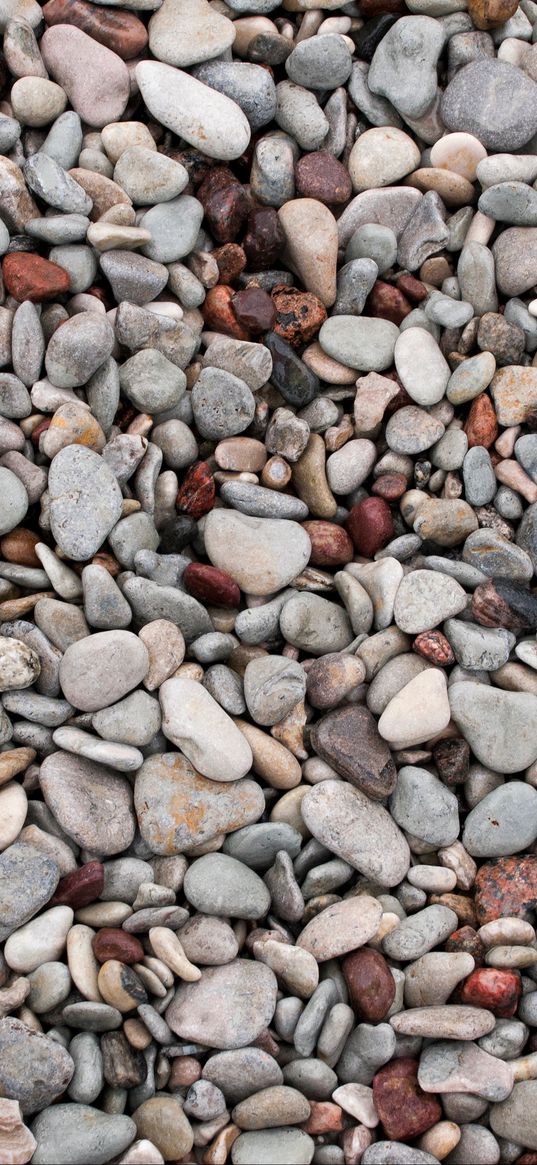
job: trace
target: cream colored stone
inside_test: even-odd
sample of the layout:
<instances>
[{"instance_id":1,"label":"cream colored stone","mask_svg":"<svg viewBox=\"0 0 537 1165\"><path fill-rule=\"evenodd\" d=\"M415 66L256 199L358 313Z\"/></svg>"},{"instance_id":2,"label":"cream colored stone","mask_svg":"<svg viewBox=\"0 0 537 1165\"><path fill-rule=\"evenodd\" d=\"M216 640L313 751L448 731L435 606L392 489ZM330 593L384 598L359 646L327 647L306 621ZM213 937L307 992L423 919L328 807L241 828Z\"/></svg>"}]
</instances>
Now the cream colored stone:
<instances>
[{"instance_id":1,"label":"cream colored stone","mask_svg":"<svg viewBox=\"0 0 537 1165\"><path fill-rule=\"evenodd\" d=\"M285 235L287 258L291 267L297 274L307 290L313 292L326 307L332 306L336 298L336 282L338 239L336 220L330 210L319 201L309 198L302 198L286 202L278 211L280 222Z\"/></svg>"}]
</instances>

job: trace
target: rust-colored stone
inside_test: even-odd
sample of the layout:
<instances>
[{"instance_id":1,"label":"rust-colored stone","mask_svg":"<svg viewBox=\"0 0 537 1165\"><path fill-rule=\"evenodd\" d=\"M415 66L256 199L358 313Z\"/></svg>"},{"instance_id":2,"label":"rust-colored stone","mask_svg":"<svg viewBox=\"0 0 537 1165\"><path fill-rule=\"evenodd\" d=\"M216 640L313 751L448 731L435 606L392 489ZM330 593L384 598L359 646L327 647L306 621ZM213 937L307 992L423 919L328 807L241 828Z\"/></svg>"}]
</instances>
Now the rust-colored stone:
<instances>
[{"instance_id":1,"label":"rust-colored stone","mask_svg":"<svg viewBox=\"0 0 537 1165\"><path fill-rule=\"evenodd\" d=\"M304 154L297 163L295 169L295 176L297 193L303 197L313 198L328 205L346 203L352 195L352 185L349 174L345 166L332 154L324 149Z\"/></svg>"},{"instance_id":2,"label":"rust-colored stone","mask_svg":"<svg viewBox=\"0 0 537 1165\"><path fill-rule=\"evenodd\" d=\"M421 302L428 297L428 291L425 285L414 276L408 273L404 273L398 277L396 284L397 288L409 299L417 303Z\"/></svg>"},{"instance_id":3,"label":"rust-colored stone","mask_svg":"<svg viewBox=\"0 0 537 1165\"><path fill-rule=\"evenodd\" d=\"M190 563L185 569L182 580L188 593L200 601L210 606L233 608L238 607L240 603L240 589L233 579L226 572L211 565L199 563Z\"/></svg>"},{"instance_id":4,"label":"rust-colored stone","mask_svg":"<svg viewBox=\"0 0 537 1165\"><path fill-rule=\"evenodd\" d=\"M477 29L486 30L497 28L501 26L513 16L517 10L518 5L517 0L469 0L468 11L473 23Z\"/></svg>"},{"instance_id":5,"label":"rust-colored stone","mask_svg":"<svg viewBox=\"0 0 537 1165\"><path fill-rule=\"evenodd\" d=\"M201 1077L202 1069L200 1061L192 1056L174 1057L171 1062L171 1071L168 1086L170 1092L189 1087Z\"/></svg>"},{"instance_id":6,"label":"rust-colored stone","mask_svg":"<svg viewBox=\"0 0 537 1165\"><path fill-rule=\"evenodd\" d=\"M438 771L439 778L449 787L464 783L468 776L470 753L469 744L461 737L454 737L439 741L433 748L433 759Z\"/></svg>"},{"instance_id":7,"label":"rust-colored stone","mask_svg":"<svg viewBox=\"0 0 537 1165\"><path fill-rule=\"evenodd\" d=\"M92 941L93 950L98 962L103 963L111 959L127 964L134 964L142 961L145 954L142 944L136 936L125 931L120 928L104 927L97 932Z\"/></svg>"},{"instance_id":8,"label":"rust-colored stone","mask_svg":"<svg viewBox=\"0 0 537 1165\"><path fill-rule=\"evenodd\" d=\"M460 988L457 993L462 1004L487 1009L499 1018L510 1018L515 1015L521 993L521 982L520 975L513 971L488 967L482 967L471 972Z\"/></svg>"},{"instance_id":9,"label":"rust-colored stone","mask_svg":"<svg viewBox=\"0 0 537 1165\"><path fill-rule=\"evenodd\" d=\"M282 285L277 285L272 292L272 298L277 314L274 330L292 345L298 347L313 340L327 317L327 310L316 295L311 292L304 292Z\"/></svg>"},{"instance_id":10,"label":"rust-colored stone","mask_svg":"<svg viewBox=\"0 0 537 1165\"><path fill-rule=\"evenodd\" d=\"M217 261L219 272L219 283L230 284L234 282L242 272L246 266L246 256L242 247L235 243L226 243L212 251L212 257Z\"/></svg>"},{"instance_id":11,"label":"rust-colored stone","mask_svg":"<svg viewBox=\"0 0 537 1165\"><path fill-rule=\"evenodd\" d=\"M309 535L312 546L310 561L310 565L334 567L345 565L353 560L353 545L348 533L342 527L331 522L320 520L311 520L303 523L303 527Z\"/></svg>"},{"instance_id":12,"label":"rust-colored stone","mask_svg":"<svg viewBox=\"0 0 537 1165\"><path fill-rule=\"evenodd\" d=\"M415 639L412 645L413 650L425 659L440 666L447 666L455 662L455 657L453 651L449 642L442 632L435 630L430 630L419 634Z\"/></svg>"},{"instance_id":13,"label":"rust-colored stone","mask_svg":"<svg viewBox=\"0 0 537 1165\"><path fill-rule=\"evenodd\" d=\"M475 883L475 904L478 924L483 925L500 917L509 916L527 918L528 912L537 908L537 856L532 855L499 858L495 862L485 864L478 870Z\"/></svg>"},{"instance_id":14,"label":"rust-colored stone","mask_svg":"<svg viewBox=\"0 0 537 1165\"><path fill-rule=\"evenodd\" d=\"M91 861L61 878L54 894L50 901L49 906L66 905L74 909L79 909L95 901L101 894L104 884L104 867L100 861Z\"/></svg>"},{"instance_id":15,"label":"rust-colored stone","mask_svg":"<svg viewBox=\"0 0 537 1165\"><path fill-rule=\"evenodd\" d=\"M231 301L235 293L233 288L223 284L217 284L216 286L208 290L201 311L208 329L241 340L251 340L251 334L249 330L239 323L232 306Z\"/></svg>"},{"instance_id":16,"label":"rust-colored stone","mask_svg":"<svg viewBox=\"0 0 537 1165\"><path fill-rule=\"evenodd\" d=\"M429 902L431 905L436 904L444 906L452 910L456 913L460 925L476 927L476 916L474 904L472 898L463 894L451 892L436 895L432 893L429 897Z\"/></svg>"},{"instance_id":17,"label":"rust-colored stone","mask_svg":"<svg viewBox=\"0 0 537 1165\"><path fill-rule=\"evenodd\" d=\"M349 1000L360 1022L373 1023L380 1023L387 1014L395 997L395 982L385 958L380 952L370 948L364 947L349 954L343 959L342 968L349 993Z\"/></svg>"},{"instance_id":18,"label":"rust-colored stone","mask_svg":"<svg viewBox=\"0 0 537 1165\"><path fill-rule=\"evenodd\" d=\"M473 400L464 428L466 434L468 438L468 447L483 446L488 449L498 437L499 429L494 408L490 399L486 393L482 393Z\"/></svg>"},{"instance_id":19,"label":"rust-colored stone","mask_svg":"<svg viewBox=\"0 0 537 1165\"><path fill-rule=\"evenodd\" d=\"M310 1100L310 1115L307 1121L300 1125L304 1132L312 1136L321 1135L335 1135L341 1133L345 1127L345 1116L340 1106L330 1101L320 1101Z\"/></svg>"},{"instance_id":20,"label":"rust-colored stone","mask_svg":"<svg viewBox=\"0 0 537 1165\"><path fill-rule=\"evenodd\" d=\"M441 1105L436 1095L424 1093L417 1081L418 1061L406 1057L394 1060L382 1067L373 1080L373 1100L386 1134L390 1140L403 1141L411 1140L425 1132L442 1117Z\"/></svg>"},{"instance_id":21,"label":"rust-colored stone","mask_svg":"<svg viewBox=\"0 0 537 1165\"><path fill-rule=\"evenodd\" d=\"M48 0L42 10L44 19L47 25L63 24L74 25L125 60L133 58L142 53L148 42L148 34L146 28L140 19L132 13L123 9L106 7L81 0Z\"/></svg>"},{"instance_id":22,"label":"rust-colored stone","mask_svg":"<svg viewBox=\"0 0 537 1165\"><path fill-rule=\"evenodd\" d=\"M35 253L27 252L11 252L5 256L2 262L2 272L7 291L19 302L28 300L37 304L69 292L70 278L66 270Z\"/></svg>"},{"instance_id":23,"label":"rust-colored stone","mask_svg":"<svg viewBox=\"0 0 537 1165\"><path fill-rule=\"evenodd\" d=\"M189 514L193 519L198 519L208 512L213 508L215 499L215 481L207 462L201 461L189 467L177 494L176 505L178 512Z\"/></svg>"},{"instance_id":24,"label":"rust-colored stone","mask_svg":"<svg viewBox=\"0 0 537 1165\"><path fill-rule=\"evenodd\" d=\"M35 552L35 546L40 540L38 535L24 527L17 527L0 539L0 553L6 561L26 566L41 568L42 564Z\"/></svg>"},{"instance_id":25,"label":"rust-colored stone","mask_svg":"<svg viewBox=\"0 0 537 1165\"><path fill-rule=\"evenodd\" d=\"M474 927L466 925L453 932L446 941L445 948L446 952L467 953L472 955L477 966L481 966L484 962L485 948Z\"/></svg>"},{"instance_id":26,"label":"rust-colored stone","mask_svg":"<svg viewBox=\"0 0 537 1165\"><path fill-rule=\"evenodd\" d=\"M371 491L373 495L383 498L387 501L394 501L400 498L407 489L408 485L407 479L404 474L392 473L390 474L384 474L375 480Z\"/></svg>"},{"instance_id":27,"label":"rust-colored stone","mask_svg":"<svg viewBox=\"0 0 537 1165\"><path fill-rule=\"evenodd\" d=\"M247 218L251 203L246 188L241 185L231 170L223 166L217 166L209 171L197 190L197 197L203 206L212 236L220 243L234 242L240 232Z\"/></svg>"},{"instance_id":28,"label":"rust-colored stone","mask_svg":"<svg viewBox=\"0 0 537 1165\"><path fill-rule=\"evenodd\" d=\"M352 507L346 522L346 527L357 553L372 560L376 552L384 547L394 536L394 528L392 515L389 506L384 499L376 497L370 497Z\"/></svg>"},{"instance_id":29,"label":"rust-colored stone","mask_svg":"<svg viewBox=\"0 0 537 1165\"><path fill-rule=\"evenodd\" d=\"M413 309L407 298L399 288L393 285L377 280L366 302L364 314L372 317L385 319L399 326L406 317Z\"/></svg>"},{"instance_id":30,"label":"rust-colored stone","mask_svg":"<svg viewBox=\"0 0 537 1165\"><path fill-rule=\"evenodd\" d=\"M234 294L231 302L233 310L239 323L249 329L254 335L258 335L271 329L276 320L276 309L269 294L259 287L250 286Z\"/></svg>"},{"instance_id":31,"label":"rust-colored stone","mask_svg":"<svg viewBox=\"0 0 537 1165\"><path fill-rule=\"evenodd\" d=\"M249 269L256 271L269 270L275 266L278 260L285 241L282 227L276 210L271 207L256 207L248 214L246 234L241 242L246 255Z\"/></svg>"}]
</instances>

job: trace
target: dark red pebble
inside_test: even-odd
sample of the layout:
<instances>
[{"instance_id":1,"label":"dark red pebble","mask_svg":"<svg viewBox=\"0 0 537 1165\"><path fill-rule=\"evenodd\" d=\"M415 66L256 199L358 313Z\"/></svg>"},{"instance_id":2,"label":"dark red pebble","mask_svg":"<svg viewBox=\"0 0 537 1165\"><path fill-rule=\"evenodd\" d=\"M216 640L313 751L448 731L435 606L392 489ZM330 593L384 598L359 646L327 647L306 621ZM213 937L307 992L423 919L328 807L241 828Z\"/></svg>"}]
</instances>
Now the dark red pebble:
<instances>
[{"instance_id":1,"label":"dark red pebble","mask_svg":"<svg viewBox=\"0 0 537 1165\"><path fill-rule=\"evenodd\" d=\"M143 961L145 953L143 946L139 939L120 928L104 927L97 932L92 940L93 951L98 961L103 963L111 959L130 965Z\"/></svg>"},{"instance_id":2,"label":"dark red pebble","mask_svg":"<svg viewBox=\"0 0 537 1165\"><path fill-rule=\"evenodd\" d=\"M240 588L226 572L207 564L197 563L190 563L185 569L182 579L187 592L200 601L213 606L231 608L238 607L240 602Z\"/></svg>"},{"instance_id":3,"label":"dark red pebble","mask_svg":"<svg viewBox=\"0 0 537 1165\"><path fill-rule=\"evenodd\" d=\"M200 461L188 469L184 480L179 489L176 500L176 507L179 512L189 514L193 519L198 519L208 512L213 508L215 499L215 482L207 462Z\"/></svg>"},{"instance_id":4,"label":"dark red pebble","mask_svg":"<svg viewBox=\"0 0 537 1165\"><path fill-rule=\"evenodd\" d=\"M379 1070L373 1080L373 1100L388 1139L403 1142L410 1140L424 1133L442 1118L442 1107L435 1095L423 1092L417 1080L418 1061L408 1058L393 1060Z\"/></svg>"},{"instance_id":5,"label":"dark red pebble","mask_svg":"<svg viewBox=\"0 0 537 1165\"><path fill-rule=\"evenodd\" d=\"M104 882L104 867L102 863L97 861L91 861L61 878L54 894L50 901L48 906L67 905L74 909L82 908L98 899L103 890Z\"/></svg>"},{"instance_id":6,"label":"dark red pebble","mask_svg":"<svg viewBox=\"0 0 537 1165\"><path fill-rule=\"evenodd\" d=\"M372 559L377 551L383 548L394 536L394 528L392 515L389 506L384 499L376 497L370 497L352 507L346 521L346 528L351 538L356 551L359 555Z\"/></svg>"}]
</instances>

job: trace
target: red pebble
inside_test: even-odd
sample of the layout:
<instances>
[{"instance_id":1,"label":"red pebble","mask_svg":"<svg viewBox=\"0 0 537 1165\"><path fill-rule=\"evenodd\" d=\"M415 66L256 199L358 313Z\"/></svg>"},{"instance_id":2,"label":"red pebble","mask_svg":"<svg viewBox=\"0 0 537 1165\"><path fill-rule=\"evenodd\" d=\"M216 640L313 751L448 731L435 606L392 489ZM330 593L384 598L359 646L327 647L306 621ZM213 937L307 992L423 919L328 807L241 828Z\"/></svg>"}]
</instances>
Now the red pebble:
<instances>
[{"instance_id":1,"label":"red pebble","mask_svg":"<svg viewBox=\"0 0 537 1165\"><path fill-rule=\"evenodd\" d=\"M311 520L303 523L303 527L309 535L312 546L310 564L318 566L334 566L343 565L352 561L353 557L353 547L351 539L344 529L332 522L319 520Z\"/></svg>"},{"instance_id":2,"label":"red pebble","mask_svg":"<svg viewBox=\"0 0 537 1165\"><path fill-rule=\"evenodd\" d=\"M213 566L200 563L190 563L185 569L182 579L188 593L200 601L218 607L234 608L239 606L240 600L240 589L228 573Z\"/></svg>"},{"instance_id":3,"label":"red pebble","mask_svg":"<svg viewBox=\"0 0 537 1165\"><path fill-rule=\"evenodd\" d=\"M464 428L468 441L468 447L483 446L488 449L493 445L498 436L499 430L495 410L487 393L482 393L473 400Z\"/></svg>"},{"instance_id":4,"label":"red pebble","mask_svg":"<svg viewBox=\"0 0 537 1165\"><path fill-rule=\"evenodd\" d=\"M454 663L455 657L448 639L439 630L430 630L417 635L412 645L413 650L425 659L435 664L442 666L446 666Z\"/></svg>"},{"instance_id":5,"label":"red pebble","mask_svg":"<svg viewBox=\"0 0 537 1165\"><path fill-rule=\"evenodd\" d=\"M371 317L384 319L390 321L399 326L412 310L412 307L401 290L393 285L377 280L366 302L365 312Z\"/></svg>"},{"instance_id":6,"label":"red pebble","mask_svg":"<svg viewBox=\"0 0 537 1165\"><path fill-rule=\"evenodd\" d=\"M11 295L19 302L27 300L37 303L68 293L70 286L70 277L65 269L33 252L13 252L5 256L2 265L2 271L6 288Z\"/></svg>"},{"instance_id":7,"label":"red pebble","mask_svg":"<svg viewBox=\"0 0 537 1165\"><path fill-rule=\"evenodd\" d=\"M342 968L349 993L349 1000L361 1022L378 1023L383 1020L390 1008L395 997L395 981L384 956L372 948L364 947L348 954L343 960Z\"/></svg>"},{"instance_id":8,"label":"red pebble","mask_svg":"<svg viewBox=\"0 0 537 1165\"><path fill-rule=\"evenodd\" d=\"M340 1106L332 1102L310 1100L310 1115L307 1121L300 1126L305 1132L312 1136L321 1135L332 1135L341 1133L345 1127L345 1119L343 1111Z\"/></svg>"},{"instance_id":9,"label":"red pebble","mask_svg":"<svg viewBox=\"0 0 537 1165\"><path fill-rule=\"evenodd\" d=\"M452 933L446 941L445 948L446 952L468 953L472 955L477 966L481 966L484 961L485 947L478 935L476 930L471 926L465 925Z\"/></svg>"},{"instance_id":10,"label":"red pebble","mask_svg":"<svg viewBox=\"0 0 537 1165\"><path fill-rule=\"evenodd\" d=\"M74 25L124 59L130 59L142 53L148 41L147 30L141 20L133 13L120 9L111 9L81 0L49 0L43 7L43 17L48 25L65 24Z\"/></svg>"},{"instance_id":11,"label":"red pebble","mask_svg":"<svg viewBox=\"0 0 537 1165\"><path fill-rule=\"evenodd\" d=\"M176 505L178 512L189 514L193 519L198 519L207 513L213 508L215 499L215 482L207 462L201 461L189 467L177 494Z\"/></svg>"},{"instance_id":12,"label":"red pebble","mask_svg":"<svg viewBox=\"0 0 537 1165\"><path fill-rule=\"evenodd\" d=\"M251 337L250 331L240 324L231 305L231 300L235 293L233 288L223 284L217 284L216 286L208 290L201 309L204 320L208 329L230 336L236 339L249 341Z\"/></svg>"},{"instance_id":13,"label":"red pebble","mask_svg":"<svg viewBox=\"0 0 537 1165\"><path fill-rule=\"evenodd\" d=\"M351 508L346 523L346 528L359 555L372 559L377 551L383 548L394 536L394 527L391 511L386 501L382 498L370 497Z\"/></svg>"},{"instance_id":14,"label":"red pebble","mask_svg":"<svg viewBox=\"0 0 537 1165\"><path fill-rule=\"evenodd\" d=\"M408 273L400 276L397 280L396 286L410 299L416 302L421 302L428 297L428 291L424 283Z\"/></svg>"},{"instance_id":15,"label":"red pebble","mask_svg":"<svg viewBox=\"0 0 537 1165\"><path fill-rule=\"evenodd\" d=\"M262 288L251 286L237 292L231 300L232 307L240 324L248 328L255 335L263 333L271 329L276 319L276 309L270 296Z\"/></svg>"},{"instance_id":16,"label":"red pebble","mask_svg":"<svg viewBox=\"0 0 537 1165\"><path fill-rule=\"evenodd\" d=\"M458 993L462 1004L478 1007L486 1008L499 1018L512 1018L516 1012L521 991L521 984L520 975L512 971L487 967L482 967L472 972L464 982Z\"/></svg>"},{"instance_id":17,"label":"red pebble","mask_svg":"<svg viewBox=\"0 0 537 1165\"><path fill-rule=\"evenodd\" d=\"M373 1100L388 1139L398 1141L410 1140L424 1133L442 1118L442 1109L436 1095L424 1093L417 1081L418 1062L410 1058L400 1058L392 1061L379 1070L373 1080Z\"/></svg>"},{"instance_id":18,"label":"red pebble","mask_svg":"<svg viewBox=\"0 0 537 1165\"><path fill-rule=\"evenodd\" d=\"M408 482L405 474L395 473L387 473L380 476L376 479L372 487L372 491L373 495L381 497L388 501L398 500L408 488Z\"/></svg>"},{"instance_id":19,"label":"red pebble","mask_svg":"<svg viewBox=\"0 0 537 1165\"><path fill-rule=\"evenodd\" d=\"M102 892L104 884L104 865L98 861L91 861L61 878L54 894L50 901L48 906L67 905L74 909L82 908L96 900Z\"/></svg>"},{"instance_id":20,"label":"red pebble","mask_svg":"<svg viewBox=\"0 0 537 1165\"><path fill-rule=\"evenodd\" d=\"M95 956L100 963L113 959L131 965L142 961L146 953L139 939L120 928L104 927L99 930L92 939L92 945Z\"/></svg>"},{"instance_id":21,"label":"red pebble","mask_svg":"<svg viewBox=\"0 0 537 1165\"><path fill-rule=\"evenodd\" d=\"M528 911L533 910L537 907L537 856L533 855L517 856L501 858L494 862L485 864L478 869L475 884L475 905L479 926L501 917L527 917Z\"/></svg>"}]
</instances>

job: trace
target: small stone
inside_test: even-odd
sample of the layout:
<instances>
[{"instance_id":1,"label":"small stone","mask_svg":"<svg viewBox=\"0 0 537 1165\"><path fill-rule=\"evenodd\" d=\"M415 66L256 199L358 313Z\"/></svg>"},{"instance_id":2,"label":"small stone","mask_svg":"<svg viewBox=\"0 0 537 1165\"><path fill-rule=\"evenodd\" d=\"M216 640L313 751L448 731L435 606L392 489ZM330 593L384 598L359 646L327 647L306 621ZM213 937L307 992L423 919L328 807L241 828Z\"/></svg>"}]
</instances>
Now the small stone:
<instances>
[{"instance_id":1,"label":"small stone","mask_svg":"<svg viewBox=\"0 0 537 1165\"><path fill-rule=\"evenodd\" d=\"M355 951L345 956L342 967L349 993L350 1001L359 1019L368 1023L380 1023L387 1015L394 1001L396 988L394 978L384 957L379 951L369 948Z\"/></svg>"},{"instance_id":2,"label":"small stone","mask_svg":"<svg viewBox=\"0 0 537 1165\"><path fill-rule=\"evenodd\" d=\"M60 680L64 693L71 703L85 711L93 712L112 704L141 682L147 673L149 661L147 651L142 641L131 632L118 630L101 632L73 643L63 655L60 672Z\"/></svg>"},{"instance_id":3,"label":"small stone","mask_svg":"<svg viewBox=\"0 0 537 1165\"><path fill-rule=\"evenodd\" d=\"M395 768L388 749L377 732L375 721L366 708L349 707L331 712L320 720L313 730L311 738L315 751L338 773L370 797L380 801L394 790L396 780Z\"/></svg>"},{"instance_id":4,"label":"small stone","mask_svg":"<svg viewBox=\"0 0 537 1165\"><path fill-rule=\"evenodd\" d=\"M231 720L206 689L188 678L178 677L165 681L160 693L162 711L162 729L165 735L180 747L202 775L215 780L237 781L248 772L251 766L252 758L250 747ZM214 748L206 732L207 723L212 724L214 731ZM224 770L221 762L224 755L225 761Z\"/></svg>"}]
</instances>

